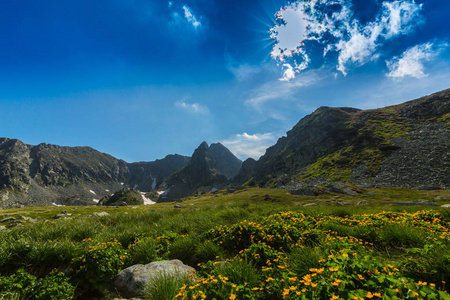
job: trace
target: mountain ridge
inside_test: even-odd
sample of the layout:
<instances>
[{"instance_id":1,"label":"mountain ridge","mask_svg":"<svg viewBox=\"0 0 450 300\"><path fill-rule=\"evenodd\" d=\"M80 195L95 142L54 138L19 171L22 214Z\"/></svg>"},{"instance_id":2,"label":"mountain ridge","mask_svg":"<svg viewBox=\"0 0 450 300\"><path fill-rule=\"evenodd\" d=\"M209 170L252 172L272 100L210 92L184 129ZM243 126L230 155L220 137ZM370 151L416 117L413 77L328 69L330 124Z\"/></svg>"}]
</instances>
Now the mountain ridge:
<instances>
[{"instance_id":1,"label":"mountain ridge","mask_svg":"<svg viewBox=\"0 0 450 300\"><path fill-rule=\"evenodd\" d=\"M232 152L220 143L209 144L202 142L190 157L174 154L152 162L141 162L129 163L89 147L66 147L50 144L28 145L17 139L0 138L0 207L56 205L91 205L119 190L128 187L155 195L160 194L159 202L176 200L193 193L234 186L249 185L280 188L299 194L312 190L317 191L318 186L329 186L337 182L359 186L440 187L450 187L450 88L433 94L399 104L376 109L363 110L349 107L321 107L304 117L257 160L250 158L243 162L236 158Z\"/></svg>"}]
</instances>

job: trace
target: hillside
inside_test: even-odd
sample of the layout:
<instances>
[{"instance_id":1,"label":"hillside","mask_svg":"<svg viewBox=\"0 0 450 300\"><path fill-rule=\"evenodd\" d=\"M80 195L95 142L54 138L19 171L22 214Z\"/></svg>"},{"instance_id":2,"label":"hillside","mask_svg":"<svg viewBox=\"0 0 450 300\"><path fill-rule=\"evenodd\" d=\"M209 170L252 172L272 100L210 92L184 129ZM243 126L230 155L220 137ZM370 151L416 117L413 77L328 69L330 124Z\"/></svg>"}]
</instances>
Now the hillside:
<instances>
[{"instance_id":1,"label":"hillside","mask_svg":"<svg viewBox=\"0 0 450 300\"><path fill-rule=\"evenodd\" d=\"M15 139L1 138L0 143L0 207L31 206L68 205L95 205L102 198L108 196L126 186L137 187L143 191L149 191L171 174L185 166L189 161L189 157L178 155L170 155L163 159L152 162L128 163L88 147L64 147L55 145L43 144L32 146Z\"/></svg>"},{"instance_id":2,"label":"hillside","mask_svg":"<svg viewBox=\"0 0 450 300\"><path fill-rule=\"evenodd\" d=\"M209 145L204 141L194 152L188 165L169 177L162 186L167 190L161 196L158 202L164 202L185 197L197 191L208 191L225 187L233 177L237 175L243 163L237 158L225 147L219 143Z\"/></svg>"},{"instance_id":3,"label":"hillside","mask_svg":"<svg viewBox=\"0 0 450 300\"><path fill-rule=\"evenodd\" d=\"M449 129L450 111L450 89L429 96L397 105L378 109L364 110L349 108L339 108L321 107L311 114L305 117L272 147L268 148L265 154L257 161L250 159L244 162L240 173L236 178L237 182L255 185L281 187L292 189L325 185L335 181L341 181L364 186L391 186L408 187L423 186L446 187L450 186L450 133Z\"/></svg>"},{"instance_id":4,"label":"hillside","mask_svg":"<svg viewBox=\"0 0 450 300\"><path fill-rule=\"evenodd\" d=\"M194 151L192 158L179 155L168 155L163 159L150 162L129 163L87 147L63 147L55 145L41 144L36 146L28 145L18 140L5 138L0 138L0 207L63 205L91 205L125 187L151 193L158 202L172 201L189 195L227 187L245 185L286 189L296 194L316 194L337 189L341 190L358 187L384 186L390 187L439 188L450 187L450 89L397 105L376 109L366 110L344 107L340 108L322 107L302 119L258 160L249 159L242 163L226 147L219 143L208 145L205 141ZM157 200L157 192L161 195Z\"/></svg>"}]
</instances>

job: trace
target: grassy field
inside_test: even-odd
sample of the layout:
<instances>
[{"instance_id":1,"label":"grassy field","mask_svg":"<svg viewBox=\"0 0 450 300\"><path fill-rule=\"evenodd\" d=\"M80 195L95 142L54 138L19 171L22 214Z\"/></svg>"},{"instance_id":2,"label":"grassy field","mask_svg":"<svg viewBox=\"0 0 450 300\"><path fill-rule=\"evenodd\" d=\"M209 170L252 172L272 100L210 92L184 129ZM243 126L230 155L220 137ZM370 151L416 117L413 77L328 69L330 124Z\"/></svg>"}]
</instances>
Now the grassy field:
<instances>
[{"instance_id":1,"label":"grassy field","mask_svg":"<svg viewBox=\"0 0 450 300\"><path fill-rule=\"evenodd\" d=\"M35 220L24 221L18 226L0 231L0 299L105 299L117 297L111 283L119 271L131 265L166 259L178 259L197 269L199 280L193 283L177 282L163 277L144 297L150 299L321 299L450 299L446 282L450 282L450 209L426 206L401 206L393 203L400 201L428 200L439 205L450 203L450 190L421 191L408 189L388 188L360 190L357 196L330 194L319 196L294 196L282 190L247 188L234 191L220 191L186 199L181 203L185 208L174 208L174 202L147 206L109 207L42 207L0 210L0 219L10 217ZM70 217L51 219L65 210ZM108 212L107 216L91 216L96 212ZM316 206L303 206L314 202ZM362 200L364 205L355 205Z\"/></svg>"}]
</instances>

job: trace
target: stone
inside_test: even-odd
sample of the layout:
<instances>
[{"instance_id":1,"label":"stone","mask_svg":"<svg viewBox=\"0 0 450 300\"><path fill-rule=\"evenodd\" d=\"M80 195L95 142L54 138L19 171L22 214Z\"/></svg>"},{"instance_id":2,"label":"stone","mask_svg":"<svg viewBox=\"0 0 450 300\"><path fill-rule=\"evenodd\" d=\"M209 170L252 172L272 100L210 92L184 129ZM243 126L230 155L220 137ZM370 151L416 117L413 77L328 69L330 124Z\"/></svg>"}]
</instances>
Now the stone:
<instances>
[{"instance_id":1,"label":"stone","mask_svg":"<svg viewBox=\"0 0 450 300\"><path fill-rule=\"evenodd\" d=\"M425 206L438 206L438 204L431 202L427 200L414 200L416 201L412 201L408 202L409 201L403 202L394 202L394 204L408 206L422 205Z\"/></svg>"},{"instance_id":2,"label":"stone","mask_svg":"<svg viewBox=\"0 0 450 300\"><path fill-rule=\"evenodd\" d=\"M67 218L72 216L72 214L70 214L66 211L62 211L61 213L51 217L52 219L56 219Z\"/></svg>"},{"instance_id":3,"label":"stone","mask_svg":"<svg viewBox=\"0 0 450 300\"><path fill-rule=\"evenodd\" d=\"M450 204L443 204L445 205L441 205L441 207L446 208L450 208Z\"/></svg>"},{"instance_id":4,"label":"stone","mask_svg":"<svg viewBox=\"0 0 450 300\"><path fill-rule=\"evenodd\" d=\"M0 231L5 230L8 228L5 226L0 226Z\"/></svg>"},{"instance_id":5,"label":"stone","mask_svg":"<svg viewBox=\"0 0 450 300\"><path fill-rule=\"evenodd\" d=\"M179 204L177 204L173 206L175 207L173 208L186 208L187 206Z\"/></svg>"},{"instance_id":6,"label":"stone","mask_svg":"<svg viewBox=\"0 0 450 300\"><path fill-rule=\"evenodd\" d=\"M150 286L152 281L159 276L173 276L181 279L187 276L190 280L194 281L196 280L195 269L189 266L185 265L179 260L173 260L167 261L157 261L144 265L140 264L129 267L121 271L114 280L114 284L117 290L122 297L127 297L129 298L142 296L146 289Z\"/></svg>"},{"instance_id":7,"label":"stone","mask_svg":"<svg viewBox=\"0 0 450 300\"><path fill-rule=\"evenodd\" d=\"M307 203L302 206L317 206L317 203Z\"/></svg>"},{"instance_id":8,"label":"stone","mask_svg":"<svg viewBox=\"0 0 450 300\"><path fill-rule=\"evenodd\" d=\"M355 205L364 205L369 203L366 201L360 201Z\"/></svg>"},{"instance_id":9,"label":"stone","mask_svg":"<svg viewBox=\"0 0 450 300\"><path fill-rule=\"evenodd\" d=\"M92 217L100 217L109 216L109 213L105 212L94 212L92 215Z\"/></svg>"},{"instance_id":10,"label":"stone","mask_svg":"<svg viewBox=\"0 0 450 300\"><path fill-rule=\"evenodd\" d=\"M32 218L24 216L19 216L18 215L17 220L29 221L33 219Z\"/></svg>"},{"instance_id":11,"label":"stone","mask_svg":"<svg viewBox=\"0 0 450 300\"><path fill-rule=\"evenodd\" d=\"M1 220L0 219L0 223L10 222L15 220L15 218L13 217L7 217L5 218Z\"/></svg>"},{"instance_id":12,"label":"stone","mask_svg":"<svg viewBox=\"0 0 450 300\"><path fill-rule=\"evenodd\" d=\"M350 206L353 204L346 202L337 202L336 205L341 206Z\"/></svg>"}]
</instances>

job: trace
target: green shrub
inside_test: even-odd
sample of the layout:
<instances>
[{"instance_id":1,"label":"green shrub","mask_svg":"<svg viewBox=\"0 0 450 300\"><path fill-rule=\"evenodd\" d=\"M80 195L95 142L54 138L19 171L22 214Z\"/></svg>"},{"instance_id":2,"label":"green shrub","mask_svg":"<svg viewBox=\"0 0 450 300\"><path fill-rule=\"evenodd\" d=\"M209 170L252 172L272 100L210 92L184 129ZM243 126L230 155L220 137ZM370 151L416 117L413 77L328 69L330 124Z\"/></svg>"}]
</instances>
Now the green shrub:
<instances>
[{"instance_id":1,"label":"green shrub","mask_svg":"<svg viewBox=\"0 0 450 300\"><path fill-rule=\"evenodd\" d=\"M123 248L121 244L116 239L109 242L98 243L93 240L89 239L85 241L89 249L79 257L73 259L72 264L77 275L78 279L81 283L95 288L102 291L111 286L113 279L126 265L129 259L129 252Z\"/></svg>"},{"instance_id":2,"label":"green shrub","mask_svg":"<svg viewBox=\"0 0 450 300\"><path fill-rule=\"evenodd\" d=\"M48 300L65 300L74 298L75 288L68 282L68 278L62 273L54 271L45 277L38 279L34 276L25 272L23 269L19 269L16 273L7 277L0 277L0 299L25 299Z\"/></svg>"}]
</instances>

